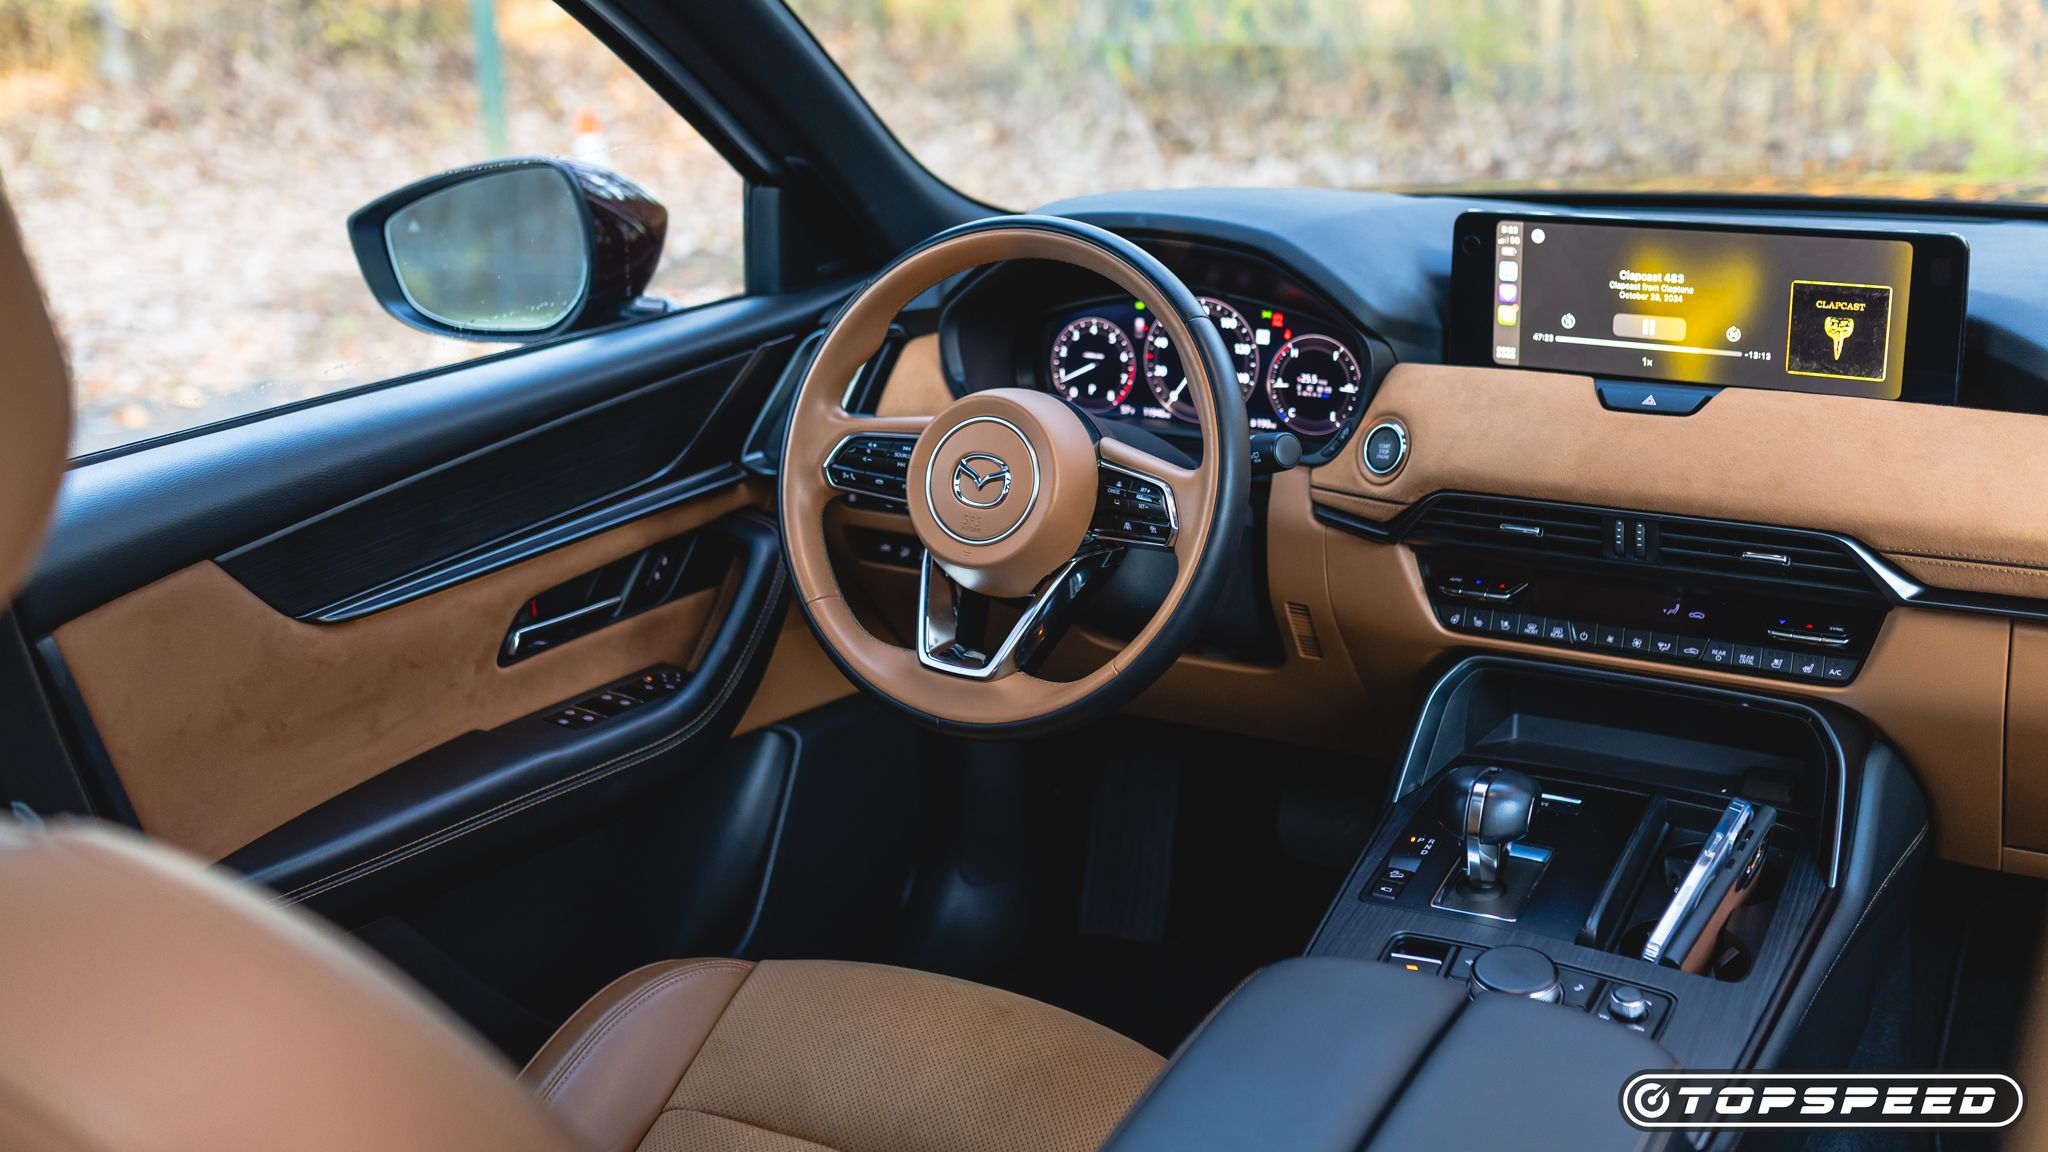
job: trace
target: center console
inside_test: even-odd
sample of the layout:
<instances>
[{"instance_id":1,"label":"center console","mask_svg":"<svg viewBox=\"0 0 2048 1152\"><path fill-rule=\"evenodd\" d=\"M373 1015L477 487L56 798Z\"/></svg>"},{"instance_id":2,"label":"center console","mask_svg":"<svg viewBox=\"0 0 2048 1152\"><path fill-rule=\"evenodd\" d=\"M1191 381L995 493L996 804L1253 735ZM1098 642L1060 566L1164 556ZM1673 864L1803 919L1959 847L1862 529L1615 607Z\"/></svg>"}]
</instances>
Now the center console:
<instances>
[{"instance_id":1,"label":"center console","mask_svg":"<svg viewBox=\"0 0 2048 1152\"><path fill-rule=\"evenodd\" d=\"M1473 656L1451 667L1431 689L1392 785L1389 808L1312 940L1306 955L1255 975L1192 1039L1107 1147L1118 1152L1190 1147L1389 1148L1429 1147L1728 1148L1737 1133L1646 1133L1624 1123L1616 1101L1630 1075L1652 1069L1841 1068L1868 1018L1878 968L1895 950L1928 834L1925 802L1901 759L1847 710L1739 691L1515 657Z\"/></svg>"},{"instance_id":2,"label":"center console","mask_svg":"<svg viewBox=\"0 0 2048 1152\"><path fill-rule=\"evenodd\" d=\"M1452 668L1432 690L1397 776L1393 805L1311 944L1310 955L1375 961L1421 980L1523 998L1657 1041L1677 1068L1839 1067L1862 1029L1877 968L1895 943L1926 836L1925 804L1900 759L1849 712L1747 693L1510 658L1474 657Z\"/></svg>"}]
</instances>

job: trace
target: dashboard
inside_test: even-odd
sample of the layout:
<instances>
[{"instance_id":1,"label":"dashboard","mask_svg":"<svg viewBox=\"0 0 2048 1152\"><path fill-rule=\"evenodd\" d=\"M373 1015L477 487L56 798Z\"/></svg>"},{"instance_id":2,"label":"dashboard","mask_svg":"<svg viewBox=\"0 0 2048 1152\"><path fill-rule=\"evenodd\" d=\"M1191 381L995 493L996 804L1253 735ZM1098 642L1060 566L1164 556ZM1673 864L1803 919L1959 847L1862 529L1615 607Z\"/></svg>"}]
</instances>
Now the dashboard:
<instances>
[{"instance_id":1,"label":"dashboard","mask_svg":"<svg viewBox=\"0 0 2048 1152\"><path fill-rule=\"evenodd\" d=\"M1216 616L1248 634L1218 643L1207 633L1132 710L1357 754L1397 754L1420 690L1455 661L1480 651L1827 701L1868 716L1910 759L1934 803L1941 854L1969 864L2048 875L2048 670L2048 530L2036 495L2048 487L2048 312L2037 270L2048 261L2048 220L2018 209L1746 200L1417 196L1320 189L1209 189L1108 193L1042 207L1117 232L1147 248L1201 297L1231 346L1254 431L1293 430L1305 442L1302 466L1257 481L1239 601ZM1200 436L1180 405L1177 349L1156 343L1143 308L1100 278L1018 260L948 284L905 330L933 397L1004 386L1054 392L1093 415L1197 452ZM1384 423L1404 429L1391 467L1371 468L1370 443Z\"/></svg>"}]
</instances>

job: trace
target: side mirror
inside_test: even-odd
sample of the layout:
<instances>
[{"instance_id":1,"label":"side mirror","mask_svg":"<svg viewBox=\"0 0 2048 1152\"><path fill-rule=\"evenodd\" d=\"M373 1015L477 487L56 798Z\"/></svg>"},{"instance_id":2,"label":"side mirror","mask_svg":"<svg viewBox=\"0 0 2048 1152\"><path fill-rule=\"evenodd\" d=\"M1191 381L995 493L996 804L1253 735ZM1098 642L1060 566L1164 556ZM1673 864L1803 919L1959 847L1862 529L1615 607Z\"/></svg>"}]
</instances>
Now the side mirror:
<instances>
[{"instance_id":1,"label":"side mirror","mask_svg":"<svg viewBox=\"0 0 2048 1152\"><path fill-rule=\"evenodd\" d=\"M666 233L667 211L634 183L608 170L574 161L536 158L492 162L446 172L385 195L350 216L350 240L367 284L382 307L402 322L430 333L476 340L523 343L610 323L644 308L641 296L659 261Z\"/></svg>"}]
</instances>

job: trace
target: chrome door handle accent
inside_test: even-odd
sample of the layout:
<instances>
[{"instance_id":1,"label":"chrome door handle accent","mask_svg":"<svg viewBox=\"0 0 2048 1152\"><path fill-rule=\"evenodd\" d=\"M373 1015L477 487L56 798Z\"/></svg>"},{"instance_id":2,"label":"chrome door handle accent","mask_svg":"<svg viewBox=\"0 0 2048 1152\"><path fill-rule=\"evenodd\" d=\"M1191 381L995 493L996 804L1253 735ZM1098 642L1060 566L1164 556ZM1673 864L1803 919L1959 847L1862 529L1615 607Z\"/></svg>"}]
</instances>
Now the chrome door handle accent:
<instances>
[{"instance_id":1,"label":"chrome door handle accent","mask_svg":"<svg viewBox=\"0 0 2048 1152\"><path fill-rule=\"evenodd\" d=\"M508 637L504 654L509 658L519 654L524 637L530 633L605 610L616 609L622 602L622 596L614 596L544 620L538 620L513 630Z\"/></svg>"}]
</instances>

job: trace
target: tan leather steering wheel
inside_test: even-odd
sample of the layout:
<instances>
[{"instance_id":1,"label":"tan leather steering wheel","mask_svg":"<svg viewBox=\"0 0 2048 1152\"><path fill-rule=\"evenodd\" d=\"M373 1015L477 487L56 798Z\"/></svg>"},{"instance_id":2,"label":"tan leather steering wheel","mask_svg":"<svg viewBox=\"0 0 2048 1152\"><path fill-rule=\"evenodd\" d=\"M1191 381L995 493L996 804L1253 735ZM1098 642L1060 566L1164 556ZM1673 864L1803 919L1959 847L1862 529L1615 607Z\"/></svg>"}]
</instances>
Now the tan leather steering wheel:
<instances>
[{"instance_id":1,"label":"tan leather steering wheel","mask_svg":"<svg viewBox=\"0 0 2048 1152\"><path fill-rule=\"evenodd\" d=\"M1085 719L1116 707L1156 679L1186 647L1223 584L1227 558L1248 518L1248 434L1243 400L1225 342L1193 293L1151 255L1113 233L1062 218L1017 216L985 219L939 234L899 257L854 297L833 321L793 400L780 473L781 531L800 603L825 647L850 678L931 725L982 736L1027 734ZM1053 260L1096 272L1142 302L1183 356L1204 445L1200 462L1190 469L1115 438L1118 433L1050 394L1010 386L970 392L933 417L871 417L848 412L841 402L856 374L880 348L893 318L911 299L950 276L990 263L1018 259ZM918 634L913 649L890 644L867 632L848 607L829 559L822 515L847 476L864 483L893 470L903 475L910 519L924 549ZM1053 682L1030 673L1062 633L1077 598L1133 547L1169 548L1178 560L1175 580L1150 621L1112 659L1079 680ZM989 603L992 598L1018 611L1013 627Z\"/></svg>"}]
</instances>

